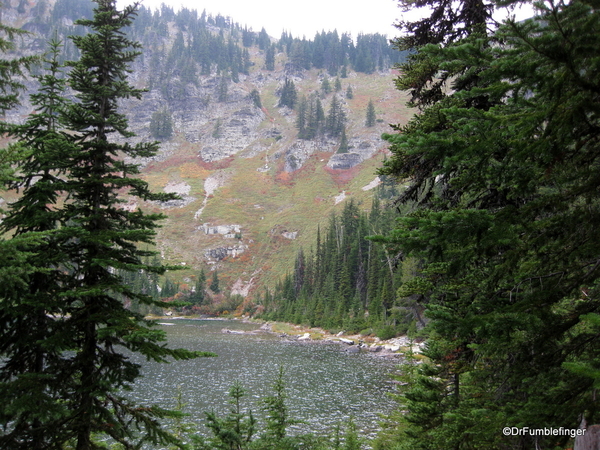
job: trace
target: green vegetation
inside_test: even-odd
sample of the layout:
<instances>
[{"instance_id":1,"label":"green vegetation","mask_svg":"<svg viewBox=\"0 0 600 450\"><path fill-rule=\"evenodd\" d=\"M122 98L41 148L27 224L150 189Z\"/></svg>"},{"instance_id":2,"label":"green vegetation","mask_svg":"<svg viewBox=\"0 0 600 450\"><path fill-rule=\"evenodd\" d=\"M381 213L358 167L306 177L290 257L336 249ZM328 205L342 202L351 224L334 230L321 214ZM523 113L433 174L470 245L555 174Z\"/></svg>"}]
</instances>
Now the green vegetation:
<instances>
[{"instance_id":1,"label":"green vegetation","mask_svg":"<svg viewBox=\"0 0 600 450\"><path fill-rule=\"evenodd\" d=\"M293 272L289 274L276 287L273 292L267 290L258 301L266 310L261 316L269 320L285 321L336 330L342 329L354 333L366 330L383 338L390 338L405 331L414 317L419 317L418 311L410 309L417 306L397 303L393 294L400 281L400 271L395 270L393 257L387 248L365 239L369 235L380 233L389 226L396 214L392 211L381 208L380 203L377 199L368 214L363 213L353 201L347 202L340 216L333 215L323 236L318 232L316 245L308 256L302 248L298 253ZM411 310L413 314L407 314L406 310Z\"/></svg>"},{"instance_id":2,"label":"green vegetation","mask_svg":"<svg viewBox=\"0 0 600 450\"><path fill-rule=\"evenodd\" d=\"M402 284L398 297L414 297L428 311L430 337L425 355L430 359L411 378L400 400L403 412L395 434L382 449L461 449L572 448L570 436L506 436L500 431L507 426L526 426L530 429L577 428L584 418L588 424L599 422L597 396L599 352L598 328L600 265L599 204L600 120L597 109L600 65L599 40L600 13L596 3L578 0L567 3L537 2L538 16L519 23L509 21L493 33L488 32L493 4L427 2L434 14L425 20L407 25L408 34L397 42L401 47L418 49L403 67L397 86L411 91L413 104L422 110L407 126L397 126L398 133L386 136L393 154L380 172L412 181L397 203L404 211L391 235L378 241L397 247L402 257L416 260L416 277Z\"/></svg>"},{"instance_id":3,"label":"green vegetation","mask_svg":"<svg viewBox=\"0 0 600 450\"><path fill-rule=\"evenodd\" d=\"M297 101L297 94L295 86L293 81L286 78L282 87L279 95L280 97L278 105L280 107L286 106L291 109L294 109Z\"/></svg>"},{"instance_id":4,"label":"green vegetation","mask_svg":"<svg viewBox=\"0 0 600 450\"><path fill-rule=\"evenodd\" d=\"M18 176L8 179L8 187L22 190L20 199L9 206L1 228L8 238L2 241L2 259L8 262L6 268L19 264L13 273L2 269L0 312L2 326L0 387L3 397L1 447L15 449L64 448L67 444L78 450L97 449L96 439L108 437L127 447L141 446L144 442L177 444L178 440L160 427L159 419L171 416L170 412L157 407L139 407L122 394L140 376L140 367L123 355L123 349L140 353L151 360L186 359L212 354L169 349L163 345L165 334L154 329L142 316L127 309L120 298L126 297L147 305L161 305L151 297L129 289L115 271L163 273L166 267L145 264L143 260L153 253L138 249L139 244L151 244L160 215L123 210L117 191L128 191L131 195L151 200L166 200L173 196L152 194L145 182L137 178L138 168L117 158L118 153L129 157L150 156L157 150L154 143L131 145L118 144L109 138L112 133L131 138L126 119L117 108L123 98L139 98L142 92L125 81L128 68L138 55L139 44L126 38L122 29L130 24L136 10L131 6L119 12L111 0L99 0L92 19L82 19L76 23L91 30L88 34L71 37L81 57L69 63L68 81L77 101L71 102L64 98L64 82L58 61L59 43L52 42L47 74L39 78L42 88L32 99L38 110L21 126L8 126L8 130L16 139L21 158L14 162Z\"/></svg>"},{"instance_id":5,"label":"green vegetation","mask_svg":"<svg viewBox=\"0 0 600 450\"><path fill-rule=\"evenodd\" d=\"M206 412L206 427L211 431L211 436L192 435L190 450L323 450L358 450L362 448L353 420L349 419L346 432L342 438L339 431L333 439L308 433L289 435L288 426L301 423L290 418L285 401L286 397L284 377L284 369L280 367L276 378L272 386L272 393L261 400L261 407L264 417L264 427L259 428L259 421L249 409L243 405L246 392L239 383L234 383L229 392L231 408L230 413L223 417L219 417L213 412Z\"/></svg>"},{"instance_id":6,"label":"green vegetation","mask_svg":"<svg viewBox=\"0 0 600 450\"><path fill-rule=\"evenodd\" d=\"M368 127L372 127L375 125L376 119L376 115L374 105L372 99L370 99L367 108L365 125Z\"/></svg>"},{"instance_id":7,"label":"green vegetation","mask_svg":"<svg viewBox=\"0 0 600 450\"><path fill-rule=\"evenodd\" d=\"M162 140L166 140L172 137L173 133L173 123L171 113L165 108L155 111L152 115L150 123L150 132L152 136L156 139Z\"/></svg>"}]
</instances>

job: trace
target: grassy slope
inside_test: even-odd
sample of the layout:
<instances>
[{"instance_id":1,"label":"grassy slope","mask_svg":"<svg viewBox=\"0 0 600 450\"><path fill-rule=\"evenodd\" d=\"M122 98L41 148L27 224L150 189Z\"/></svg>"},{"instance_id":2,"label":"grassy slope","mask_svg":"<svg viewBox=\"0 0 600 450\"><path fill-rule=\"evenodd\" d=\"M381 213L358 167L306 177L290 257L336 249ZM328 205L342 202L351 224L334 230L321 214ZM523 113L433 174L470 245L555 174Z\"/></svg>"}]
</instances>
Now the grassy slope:
<instances>
[{"instance_id":1,"label":"grassy slope","mask_svg":"<svg viewBox=\"0 0 600 450\"><path fill-rule=\"evenodd\" d=\"M150 165L143 174L155 189L160 190L169 182L185 182L191 186L190 195L198 199L183 208L172 208L165 211L169 216L158 236L159 247L168 263L177 264L185 263L186 269L170 275L175 279L193 281L193 275L206 264L204 249L241 244L249 245L249 250L236 258L229 257L217 264L221 280L230 287L240 276L245 283L254 277L254 286L271 286L288 271L292 270L295 256L301 246L308 252L314 245L318 226L325 228L333 211L341 211L345 202L335 205L335 197L344 190L347 202L351 197L365 209L369 210L372 192L361 189L372 181L384 155L386 144L377 137L379 151L375 156L353 169L333 171L325 167L332 152L314 153L300 170L289 174L281 171L282 159L273 161L272 154L294 142L296 132L293 121L295 115L284 117L276 106L276 81L261 88L261 98L269 116L260 127L276 126L284 135L277 143L272 139L265 143L271 145L268 151L250 158L242 158L243 152L235 157L211 164L204 164L198 156L198 145L181 141L179 149L164 162ZM348 136L370 139L390 130L388 123L405 123L410 114L405 105L405 99L393 86L393 73L384 74L352 74L348 79L342 79L343 90L337 95L343 96L349 83L352 87L355 98L347 100L349 108ZM226 185L215 191L199 220L193 220L194 213L200 208L204 195L204 180L219 170L229 176ZM242 240L226 239L221 236L208 236L196 228L206 221L212 225L239 224L242 228ZM318 72L313 70L302 80L296 82L299 95L319 88ZM366 110L369 99L374 101L378 118L384 120L374 128L364 128ZM295 240L284 238L282 232L299 232ZM270 170L262 173L256 170L265 166L267 155ZM331 95L321 100L327 112Z\"/></svg>"}]
</instances>

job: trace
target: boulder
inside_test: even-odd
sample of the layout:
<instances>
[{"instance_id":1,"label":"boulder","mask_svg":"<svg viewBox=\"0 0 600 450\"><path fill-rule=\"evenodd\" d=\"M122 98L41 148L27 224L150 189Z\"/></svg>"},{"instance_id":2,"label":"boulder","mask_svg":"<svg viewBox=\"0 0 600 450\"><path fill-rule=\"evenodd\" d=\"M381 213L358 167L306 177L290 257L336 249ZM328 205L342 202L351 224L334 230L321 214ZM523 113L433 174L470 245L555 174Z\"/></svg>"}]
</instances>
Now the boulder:
<instances>
[{"instance_id":1,"label":"boulder","mask_svg":"<svg viewBox=\"0 0 600 450\"><path fill-rule=\"evenodd\" d=\"M304 333L301 337L298 338L299 341L307 340L311 340L310 333L306 332L308 333Z\"/></svg>"}]
</instances>

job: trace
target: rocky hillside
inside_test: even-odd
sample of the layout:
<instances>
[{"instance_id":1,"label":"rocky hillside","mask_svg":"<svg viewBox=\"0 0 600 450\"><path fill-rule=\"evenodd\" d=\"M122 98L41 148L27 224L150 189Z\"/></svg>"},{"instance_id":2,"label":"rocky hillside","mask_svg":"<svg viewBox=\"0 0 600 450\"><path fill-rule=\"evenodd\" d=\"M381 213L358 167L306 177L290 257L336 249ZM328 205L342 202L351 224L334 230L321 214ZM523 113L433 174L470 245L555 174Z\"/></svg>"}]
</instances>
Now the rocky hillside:
<instances>
[{"instance_id":1,"label":"rocky hillside","mask_svg":"<svg viewBox=\"0 0 600 450\"><path fill-rule=\"evenodd\" d=\"M141 161L142 175L156 191L176 192L181 199L161 204L138 204L129 198L124 207L161 211L168 216L158 236L158 250L167 263L183 266L181 270L168 275L173 279L190 284L200 269L218 270L222 285L234 293L245 295L264 285L272 285L291 268L299 246L310 248L315 238L317 227L327 225L329 215L351 197L366 210L378 181L375 173L386 153L386 143L379 137L390 130L389 123L404 123L408 117L405 100L393 85L392 59L379 51L379 66L360 72L360 61L352 53L359 45L352 42L338 63L318 64L317 58L310 64L299 65L295 49L299 40L290 40L287 47L278 39L244 29L227 18L198 15L194 12L175 13L167 8L159 13L142 10L131 32L144 46L144 54L136 61L131 77L135 84L149 90L142 100L132 100L122 105L139 140L161 139L161 150L155 157ZM81 32L73 23L68 0L44 1L6 0L2 20L23 27L33 33L22 42L22 51L37 52L54 28L63 35ZM298 107L301 101L314 102L318 99L323 108L322 131L310 139L298 139ZM194 43L213 43L229 49L233 61L241 60L239 67L227 62L197 59L192 54ZM344 118L342 134L326 130L334 102ZM294 107L282 106L282 88L291 82L295 89L296 99ZM20 121L32 109L25 97L22 108L11 113L7 120ZM369 101L373 103L376 119L373 126L365 126ZM344 37L324 33L322 37L344 43ZM64 47L67 58L76 58L68 44Z\"/></svg>"}]
</instances>

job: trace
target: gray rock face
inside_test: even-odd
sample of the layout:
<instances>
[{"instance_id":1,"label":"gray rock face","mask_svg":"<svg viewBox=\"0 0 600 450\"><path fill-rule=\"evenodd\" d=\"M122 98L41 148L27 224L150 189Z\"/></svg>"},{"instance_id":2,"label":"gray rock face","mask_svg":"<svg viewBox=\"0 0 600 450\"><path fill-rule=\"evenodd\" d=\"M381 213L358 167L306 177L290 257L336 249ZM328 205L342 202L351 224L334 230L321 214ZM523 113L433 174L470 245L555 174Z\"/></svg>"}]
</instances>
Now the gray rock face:
<instances>
[{"instance_id":1,"label":"gray rock face","mask_svg":"<svg viewBox=\"0 0 600 450\"><path fill-rule=\"evenodd\" d=\"M209 261L212 260L220 261L229 256L236 257L243 253L248 247L244 245L234 245L236 246L219 247L211 249L205 251L205 256Z\"/></svg>"},{"instance_id":2,"label":"gray rock face","mask_svg":"<svg viewBox=\"0 0 600 450\"><path fill-rule=\"evenodd\" d=\"M361 163L363 160L362 156L357 153L343 153L341 154L336 154L331 157L327 165L329 167L333 169L349 169Z\"/></svg>"}]
</instances>

